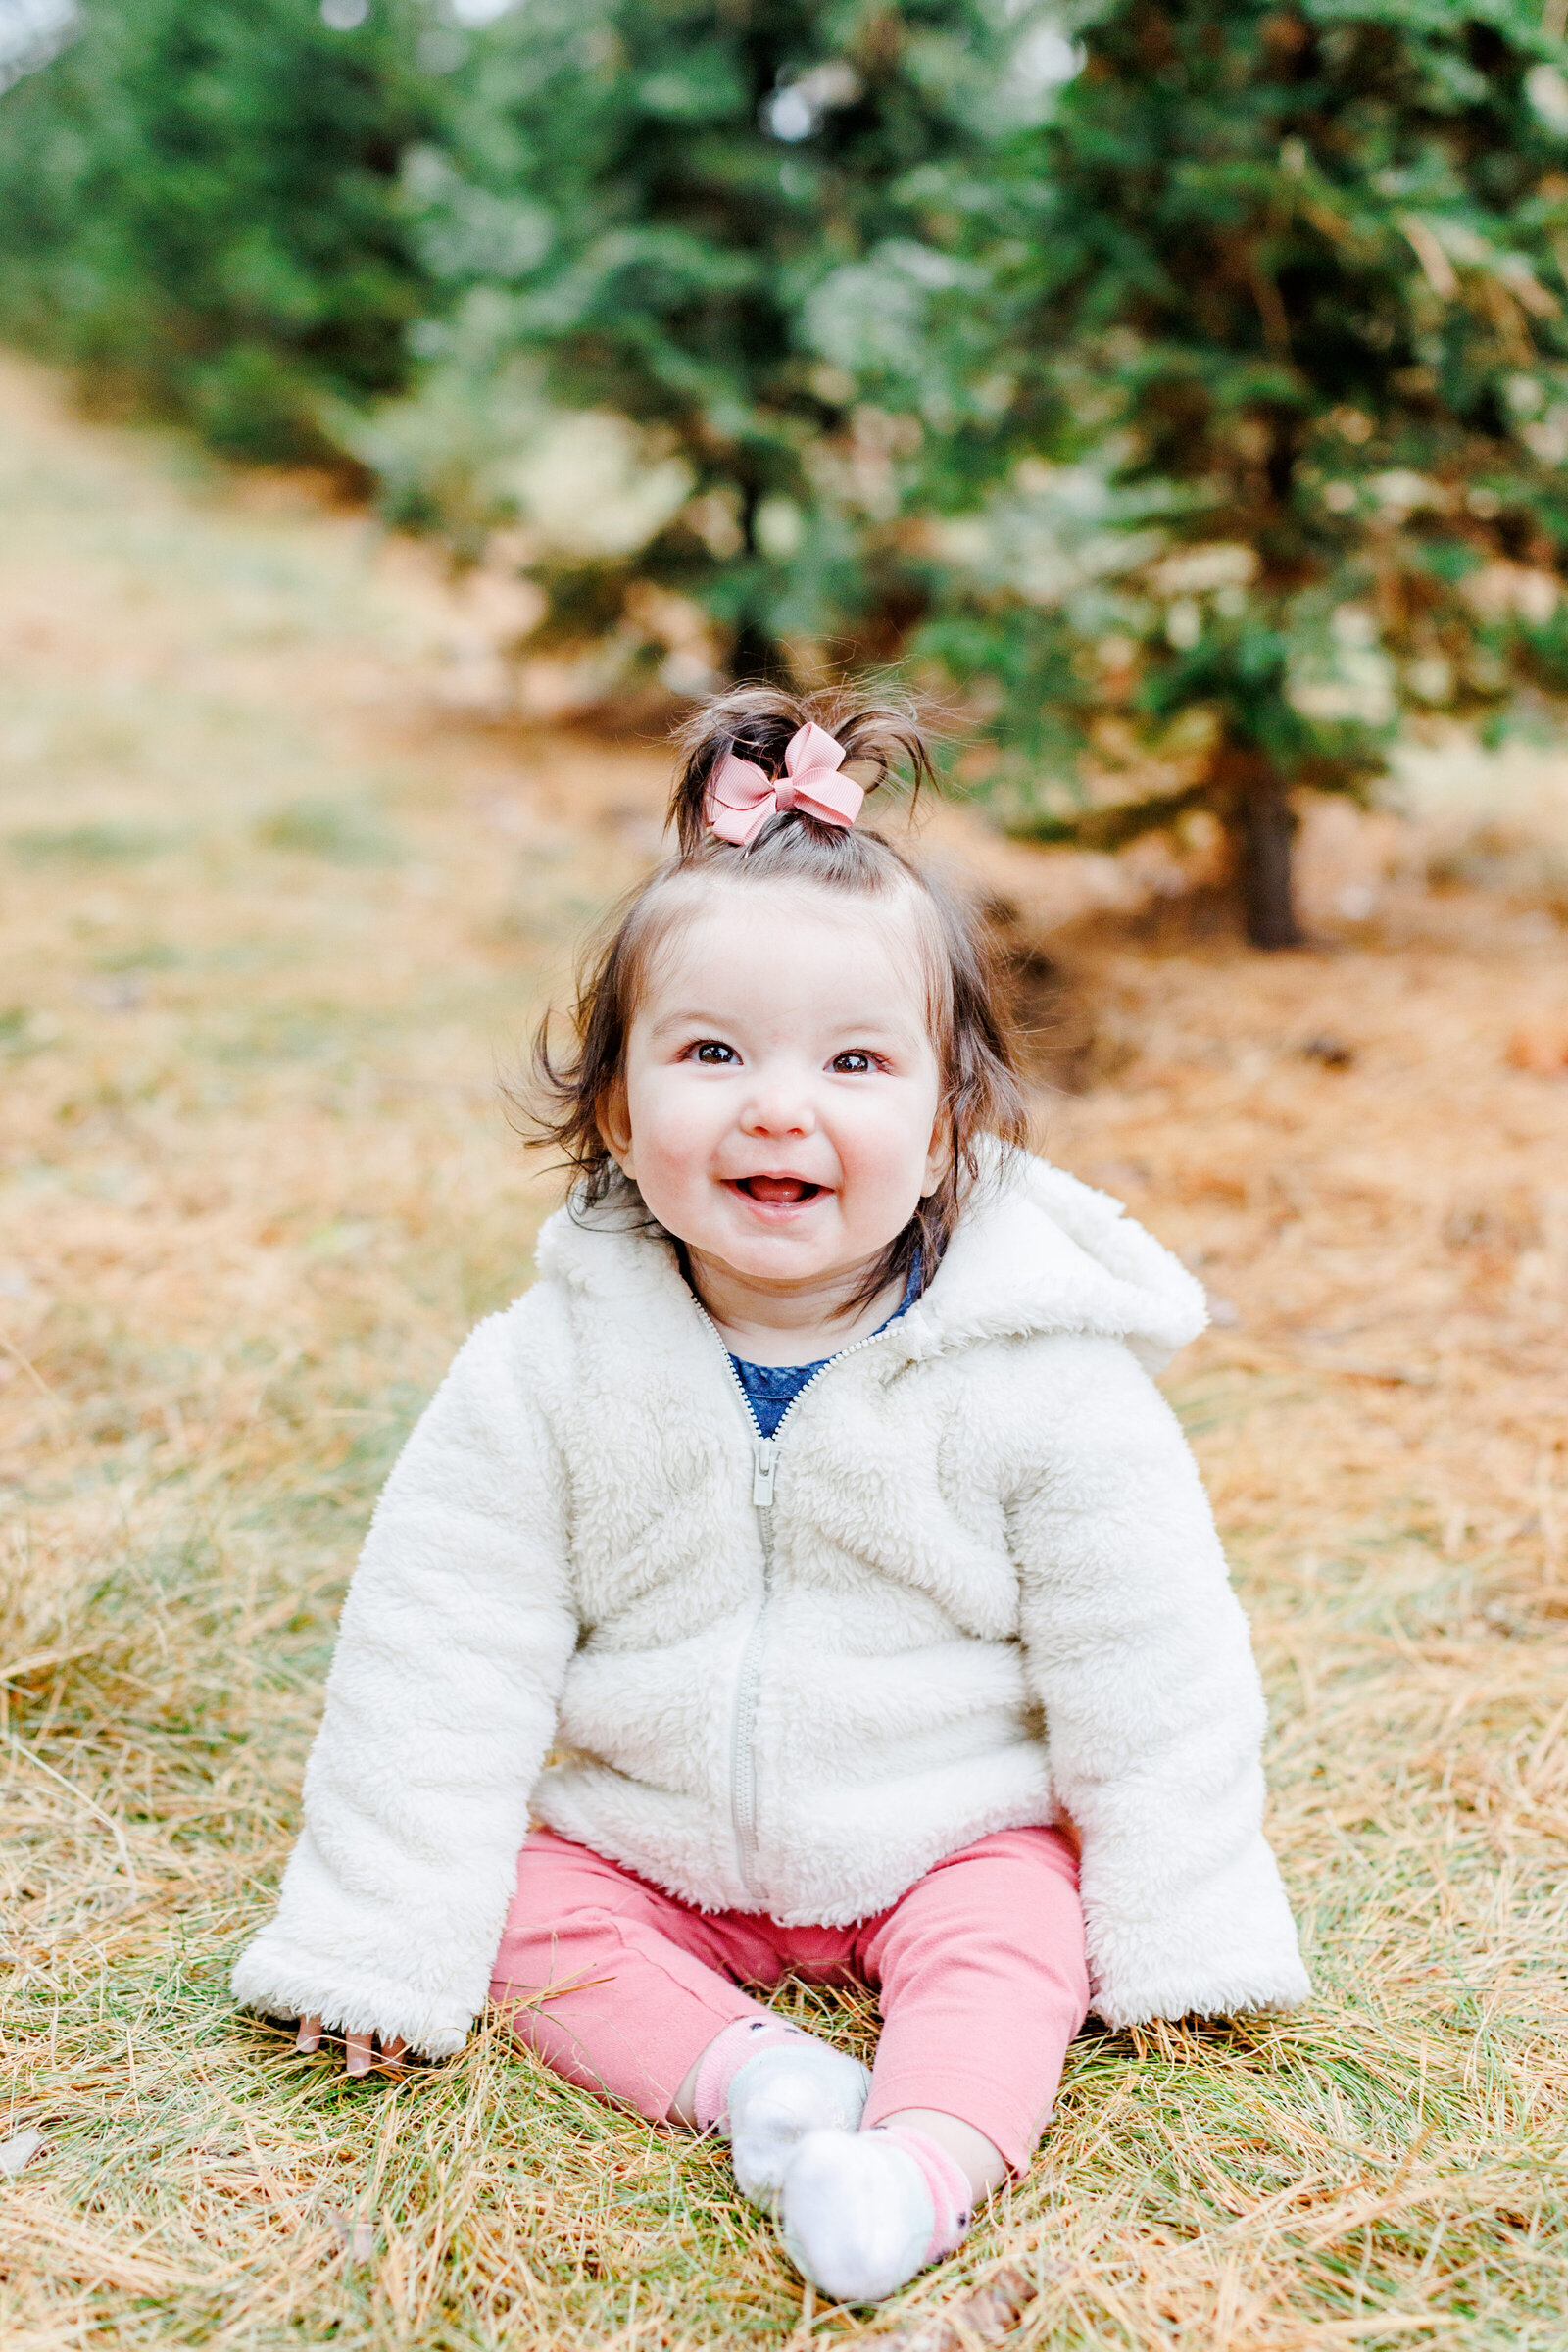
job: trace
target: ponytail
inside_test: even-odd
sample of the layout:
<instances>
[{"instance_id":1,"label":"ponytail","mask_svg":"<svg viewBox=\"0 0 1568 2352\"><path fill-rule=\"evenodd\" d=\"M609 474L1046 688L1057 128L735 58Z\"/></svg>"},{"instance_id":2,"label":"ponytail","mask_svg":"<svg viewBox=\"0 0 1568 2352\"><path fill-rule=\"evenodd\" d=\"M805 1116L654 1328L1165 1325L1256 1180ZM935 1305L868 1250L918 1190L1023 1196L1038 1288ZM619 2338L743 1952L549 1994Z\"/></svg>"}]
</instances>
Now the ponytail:
<instances>
[{"instance_id":1,"label":"ponytail","mask_svg":"<svg viewBox=\"0 0 1568 2352\"><path fill-rule=\"evenodd\" d=\"M743 850L713 842L707 797L728 756L752 762L771 779L784 774L786 750L802 728L813 724L834 739L844 756L843 764L868 796L906 774L913 794L933 778L931 761L910 703L899 697L870 702L844 690L800 698L769 686L740 687L704 705L676 734L682 755L667 810L682 862L696 859L711 847L747 858L789 836L796 839L800 872L815 880L829 879L817 852L834 852L858 865L853 840L844 828L822 823L804 808L773 815Z\"/></svg>"}]
</instances>

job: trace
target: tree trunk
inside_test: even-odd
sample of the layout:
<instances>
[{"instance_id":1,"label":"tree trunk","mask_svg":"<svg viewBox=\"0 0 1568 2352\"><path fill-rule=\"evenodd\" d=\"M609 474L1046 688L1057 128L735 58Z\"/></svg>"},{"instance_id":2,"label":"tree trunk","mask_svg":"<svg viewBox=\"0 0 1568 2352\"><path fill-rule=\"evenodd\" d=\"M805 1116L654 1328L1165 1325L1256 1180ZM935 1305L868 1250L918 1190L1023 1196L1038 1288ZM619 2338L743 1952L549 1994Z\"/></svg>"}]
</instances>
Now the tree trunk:
<instances>
[{"instance_id":1,"label":"tree trunk","mask_svg":"<svg viewBox=\"0 0 1568 2352\"><path fill-rule=\"evenodd\" d=\"M1253 946L1265 950L1295 949L1307 944L1295 910L1293 892L1293 839L1298 823L1282 781L1271 773L1255 779L1241 797L1234 820L1239 849L1238 869L1247 937Z\"/></svg>"},{"instance_id":2,"label":"tree trunk","mask_svg":"<svg viewBox=\"0 0 1568 2352\"><path fill-rule=\"evenodd\" d=\"M788 665L776 644L758 620L749 616L738 629L730 651L729 669L738 685L780 685L787 682Z\"/></svg>"},{"instance_id":3,"label":"tree trunk","mask_svg":"<svg viewBox=\"0 0 1568 2352\"><path fill-rule=\"evenodd\" d=\"M742 617L730 646L728 668L736 685L761 685L780 686L788 683L788 662L761 617L755 611ZM761 490L756 482L750 482L743 486L741 523L747 555L754 559L760 554L756 532L757 514L761 503Z\"/></svg>"}]
</instances>

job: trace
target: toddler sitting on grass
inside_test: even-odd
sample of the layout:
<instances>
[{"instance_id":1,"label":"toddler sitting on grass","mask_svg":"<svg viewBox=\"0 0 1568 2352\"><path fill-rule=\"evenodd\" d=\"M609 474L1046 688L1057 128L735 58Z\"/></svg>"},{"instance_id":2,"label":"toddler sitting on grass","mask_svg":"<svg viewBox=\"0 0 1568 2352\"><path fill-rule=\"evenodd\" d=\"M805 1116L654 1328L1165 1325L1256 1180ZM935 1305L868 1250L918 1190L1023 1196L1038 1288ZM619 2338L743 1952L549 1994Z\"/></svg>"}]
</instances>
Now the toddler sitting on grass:
<instances>
[{"instance_id":1,"label":"toddler sitting on grass","mask_svg":"<svg viewBox=\"0 0 1568 2352\"><path fill-rule=\"evenodd\" d=\"M1092 2008L1108 2024L1293 2005L1307 1992L1289 1908L1261 1827L1263 1708L1248 1639L1192 1458L1151 1376L1204 1321L1199 1285L1113 1202L1024 1152L1022 1104L976 927L957 902L858 819L864 793L926 755L899 711L754 689L716 700L691 728L672 808L679 849L632 899L581 988L570 1058L539 1052L546 1123L577 1171L568 1204L544 1227L533 1289L471 1335L387 1481L351 1587L279 1908L234 1970L241 2001L299 2021L302 2049L341 2031L353 2074L384 2056L456 2052L489 1992L517 2036L564 2076L651 2119L727 2135L740 2188L775 2214L791 2259L831 2299L874 2303L959 2243L981 2199L1031 2162L1072 2039ZM788 1977L875 1986L884 2025L873 2070L779 2019L758 1995Z\"/></svg>"}]
</instances>

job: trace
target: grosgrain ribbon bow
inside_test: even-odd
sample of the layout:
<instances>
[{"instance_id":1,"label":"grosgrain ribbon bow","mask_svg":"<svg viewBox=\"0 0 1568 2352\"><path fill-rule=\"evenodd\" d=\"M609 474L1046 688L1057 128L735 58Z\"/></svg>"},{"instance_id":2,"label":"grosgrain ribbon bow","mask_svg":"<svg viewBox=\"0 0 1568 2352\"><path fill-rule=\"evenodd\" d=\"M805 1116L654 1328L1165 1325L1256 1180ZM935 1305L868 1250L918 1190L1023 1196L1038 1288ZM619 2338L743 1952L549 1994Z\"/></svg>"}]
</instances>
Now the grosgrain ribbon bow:
<instances>
[{"instance_id":1,"label":"grosgrain ribbon bow","mask_svg":"<svg viewBox=\"0 0 1568 2352\"><path fill-rule=\"evenodd\" d=\"M772 815L798 809L824 824L844 829L853 826L864 799L863 789L838 773L847 754L834 737L810 721L801 727L786 747L783 776L770 780L757 764L729 752L710 783L704 807L710 827L722 841L745 848Z\"/></svg>"}]
</instances>

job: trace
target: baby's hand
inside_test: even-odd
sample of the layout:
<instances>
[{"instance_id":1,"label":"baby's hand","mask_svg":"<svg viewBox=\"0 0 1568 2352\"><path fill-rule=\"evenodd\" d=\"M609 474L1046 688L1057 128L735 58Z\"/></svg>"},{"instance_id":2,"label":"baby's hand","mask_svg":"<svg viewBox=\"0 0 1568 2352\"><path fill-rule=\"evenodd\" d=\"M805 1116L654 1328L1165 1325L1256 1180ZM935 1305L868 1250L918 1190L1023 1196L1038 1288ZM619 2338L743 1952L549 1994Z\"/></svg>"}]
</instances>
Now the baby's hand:
<instances>
[{"instance_id":1,"label":"baby's hand","mask_svg":"<svg viewBox=\"0 0 1568 2352\"><path fill-rule=\"evenodd\" d=\"M347 2073L351 2077L364 2077L372 2070L372 2038L379 2040L382 2065L400 2071L408 2042L404 2036L374 2037L368 2033L350 2033L345 2036ZM319 2014L301 2018L295 2046L302 2052L315 2053L322 2040L322 2022Z\"/></svg>"}]
</instances>

